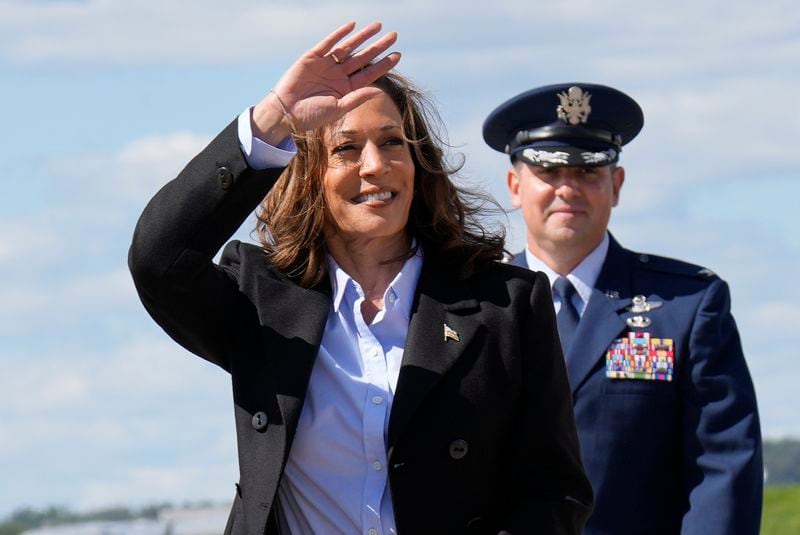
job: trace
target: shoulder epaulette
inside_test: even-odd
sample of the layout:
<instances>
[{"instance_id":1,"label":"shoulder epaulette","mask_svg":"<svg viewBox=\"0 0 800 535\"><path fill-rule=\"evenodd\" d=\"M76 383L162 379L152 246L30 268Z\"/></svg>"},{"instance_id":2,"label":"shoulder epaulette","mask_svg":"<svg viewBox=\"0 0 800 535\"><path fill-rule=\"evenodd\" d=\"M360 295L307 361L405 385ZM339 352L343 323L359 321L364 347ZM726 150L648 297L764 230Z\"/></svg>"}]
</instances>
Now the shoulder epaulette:
<instances>
[{"instance_id":1,"label":"shoulder epaulette","mask_svg":"<svg viewBox=\"0 0 800 535\"><path fill-rule=\"evenodd\" d=\"M665 257L644 253L633 253L634 264L643 269L647 269L679 275L690 276L708 280L717 278L717 274L711 270L707 268L672 258Z\"/></svg>"}]
</instances>

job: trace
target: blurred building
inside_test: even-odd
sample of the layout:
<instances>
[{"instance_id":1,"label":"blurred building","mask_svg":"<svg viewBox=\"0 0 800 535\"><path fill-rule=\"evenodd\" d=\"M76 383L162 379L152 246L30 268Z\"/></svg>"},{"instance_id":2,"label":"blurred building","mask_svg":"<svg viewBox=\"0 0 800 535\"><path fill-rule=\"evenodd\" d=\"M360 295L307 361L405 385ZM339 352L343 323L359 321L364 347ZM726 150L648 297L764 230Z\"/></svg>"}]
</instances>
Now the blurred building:
<instances>
[{"instance_id":1,"label":"blurred building","mask_svg":"<svg viewBox=\"0 0 800 535\"><path fill-rule=\"evenodd\" d=\"M157 520L149 519L139 519L124 521L96 521L57 526L44 527L26 531L21 535L218 535L224 531L230 507L224 506L184 509L170 509L161 511Z\"/></svg>"}]
</instances>

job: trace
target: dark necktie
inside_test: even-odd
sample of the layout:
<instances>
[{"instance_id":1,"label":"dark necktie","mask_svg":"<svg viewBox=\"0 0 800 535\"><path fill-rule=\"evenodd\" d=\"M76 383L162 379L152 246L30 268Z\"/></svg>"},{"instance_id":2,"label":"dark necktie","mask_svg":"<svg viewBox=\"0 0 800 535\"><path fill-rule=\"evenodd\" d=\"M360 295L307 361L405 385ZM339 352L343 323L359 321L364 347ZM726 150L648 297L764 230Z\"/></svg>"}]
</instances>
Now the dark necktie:
<instances>
[{"instance_id":1,"label":"dark necktie","mask_svg":"<svg viewBox=\"0 0 800 535\"><path fill-rule=\"evenodd\" d=\"M560 308L557 317L557 325L564 355L566 355L571 344L580 318L578 313L573 303L572 298L576 291L573 285L564 277L559 277L555 282L553 286L553 291L559 298L561 302Z\"/></svg>"}]
</instances>

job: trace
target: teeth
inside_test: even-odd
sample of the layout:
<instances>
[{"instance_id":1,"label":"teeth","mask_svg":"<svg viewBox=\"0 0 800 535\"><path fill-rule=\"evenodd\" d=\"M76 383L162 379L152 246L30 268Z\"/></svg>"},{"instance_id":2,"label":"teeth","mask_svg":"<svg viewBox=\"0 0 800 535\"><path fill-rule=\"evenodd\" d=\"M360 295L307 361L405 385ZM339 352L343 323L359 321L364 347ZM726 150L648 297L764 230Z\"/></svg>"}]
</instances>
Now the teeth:
<instances>
[{"instance_id":1,"label":"teeth","mask_svg":"<svg viewBox=\"0 0 800 535\"><path fill-rule=\"evenodd\" d=\"M354 200L358 203L372 201L378 201L387 200L392 197L392 193L388 191L376 193L359 196L359 197Z\"/></svg>"}]
</instances>

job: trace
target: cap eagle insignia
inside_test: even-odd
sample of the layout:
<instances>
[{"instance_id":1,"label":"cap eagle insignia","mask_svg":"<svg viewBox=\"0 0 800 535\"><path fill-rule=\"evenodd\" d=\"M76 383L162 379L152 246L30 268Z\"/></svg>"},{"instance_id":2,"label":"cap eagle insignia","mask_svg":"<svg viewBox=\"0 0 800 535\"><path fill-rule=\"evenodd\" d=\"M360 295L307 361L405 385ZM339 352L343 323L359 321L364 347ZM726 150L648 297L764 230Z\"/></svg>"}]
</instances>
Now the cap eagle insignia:
<instances>
[{"instance_id":1,"label":"cap eagle insignia","mask_svg":"<svg viewBox=\"0 0 800 535\"><path fill-rule=\"evenodd\" d=\"M571 125L576 125L582 123L586 123L591 112L590 100L591 96L588 92L584 92L579 86L571 86L568 90L557 94L561 103L557 108L557 114L559 119Z\"/></svg>"}]
</instances>

